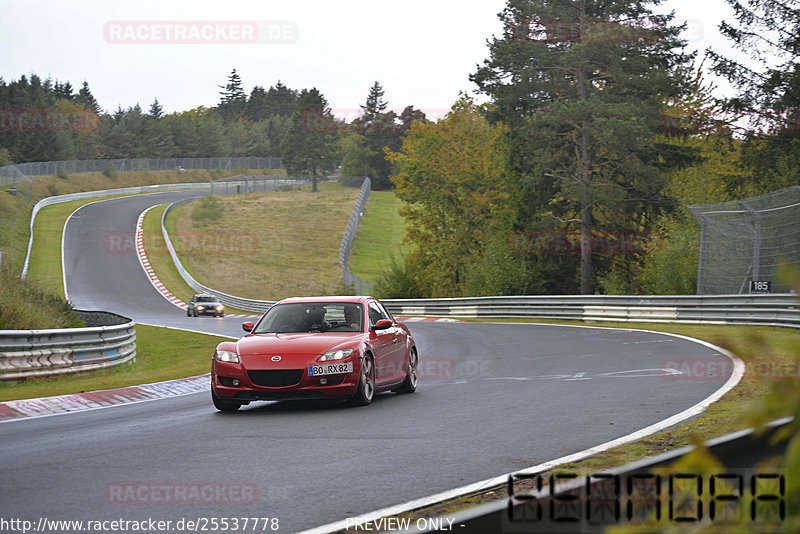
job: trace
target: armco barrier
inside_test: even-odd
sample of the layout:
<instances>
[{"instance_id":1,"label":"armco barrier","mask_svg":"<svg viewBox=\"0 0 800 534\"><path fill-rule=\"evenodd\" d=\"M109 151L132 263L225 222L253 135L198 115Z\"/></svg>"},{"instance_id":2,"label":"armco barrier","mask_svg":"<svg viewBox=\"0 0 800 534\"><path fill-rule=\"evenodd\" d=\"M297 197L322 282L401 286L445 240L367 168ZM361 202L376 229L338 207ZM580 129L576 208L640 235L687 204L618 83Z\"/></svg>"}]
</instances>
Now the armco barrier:
<instances>
[{"instance_id":1,"label":"armco barrier","mask_svg":"<svg viewBox=\"0 0 800 534\"><path fill-rule=\"evenodd\" d=\"M773 326L800 327L800 302L795 294L776 294L772 295L658 296L546 296L482 297L443 299L387 299L383 301L393 314L402 315L448 316L470 318L527 318L588 321L738 324Z\"/></svg>"},{"instance_id":2,"label":"armco barrier","mask_svg":"<svg viewBox=\"0 0 800 534\"><path fill-rule=\"evenodd\" d=\"M108 312L86 311L78 311L78 317L91 326L83 328L74 328L39 330L0 330L0 380L15 380L98 369L120 364L134 359L136 355L136 345L135 322L127 318Z\"/></svg>"}]
</instances>

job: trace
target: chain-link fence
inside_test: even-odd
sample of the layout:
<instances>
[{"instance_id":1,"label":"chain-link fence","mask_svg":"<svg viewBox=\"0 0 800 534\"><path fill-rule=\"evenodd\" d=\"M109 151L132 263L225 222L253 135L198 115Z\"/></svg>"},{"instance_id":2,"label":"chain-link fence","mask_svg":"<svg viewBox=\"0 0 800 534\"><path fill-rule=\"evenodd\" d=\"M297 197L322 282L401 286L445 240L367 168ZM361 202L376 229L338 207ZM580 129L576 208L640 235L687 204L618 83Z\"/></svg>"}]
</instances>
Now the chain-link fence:
<instances>
[{"instance_id":1,"label":"chain-link fence","mask_svg":"<svg viewBox=\"0 0 800 534\"><path fill-rule=\"evenodd\" d=\"M64 173L68 174L111 171L118 172L131 172L177 170L211 170L215 169L230 170L237 169L260 170L271 170L283 168L281 159L276 157L222 157L220 158L157 158L153 159L145 158L121 159L79 160L36 162L32 162L0 167L0 185L13 185L19 173L29 177L48 176Z\"/></svg>"},{"instance_id":2,"label":"chain-link fence","mask_svg":"<svg viewBox=\"0 0 800 534\"><path fill-rule=\"evenodd\" d=\"M364 178L359 195L356 202L347 225L340 247L339 261L343 269L343 279L345 284L352 287L357 294L364 295L370 295L372 292L372 284L362 279L350 271L347 266L350 252L363 212L369 198L371 190L371 180L368 178Z\"/></svg>"},{"instance_id":3,"label":"chain-link fence","mask_svg":"<svg viewBox=\"0 0 800 534\"><path fill-rule=\"evenodd\" d=\"M8 186L11 193L21 198L26 199L31 203L33 181L18 170L15 169L12 176L8 178L0 178L0 186Z\"/></svg>"},{"instance_id":4,"label":"chain-link fence","mask_svg":"<svg viewBox=\"0 0 800 534\"><path fill-rule=\"evenodd\" d=\"M236 194L275 191L285 190L286 191L298 189L302 186L311 182L313 177L309 175L263 174L250 175L240 174L211 181L211 190L212 194ZM317 176L318 180L324 180L329 178Z\"/></svg>"},{"instance_id":5,"label":"chain-link fence","mask_svg":"<svg viewBox=\"0 0 800 534\"><path fill-rule=\"evenodd\" d=\"M741 294L753 291L787 292L792 289L777 279L778 269L782 262L800 266L800 185L752 198L735 201L688 207L701 224L700 250L697 294Z\"/></svg>"}]
</instances>

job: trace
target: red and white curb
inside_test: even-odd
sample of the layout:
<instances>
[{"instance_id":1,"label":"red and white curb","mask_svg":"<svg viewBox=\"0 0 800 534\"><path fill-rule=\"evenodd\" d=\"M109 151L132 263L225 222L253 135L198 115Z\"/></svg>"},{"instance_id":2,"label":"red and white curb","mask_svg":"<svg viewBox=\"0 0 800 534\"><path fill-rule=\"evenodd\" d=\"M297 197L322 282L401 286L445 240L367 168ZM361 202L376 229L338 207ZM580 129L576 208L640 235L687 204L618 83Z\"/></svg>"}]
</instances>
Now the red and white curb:
<instances>
[{"instance_id":1,"label":"red and white curb","mask_svg":"<svg viewBox=\"0 0 800 534\"><path fill-rule=\"evenodd\" d=\"M137 220L135 236L136 234L135 243L138 260L148 278L151 283L159 293L171 303L185 311L188 307L188 305L170 292L157 276L148 259L146 253L144 246L143 229L142 225L145 215L152 209L159 206L151 206L142 212ZM225 314L230 317L239 317L243 318L258 317L261 315Z\"/></svg>"},{"instance_id":2,"label":"red and white curb","mask_svg":"<svg viewBox=\"0 0 800 534\"><path fill-rule=\"evenodd\" d=\"M186 395L210 390L210 374L191 377L135 386L39 398L7 401L0 403L0 423L21 419L42 417L136 403Z\"/></svg>"}]
</instances>

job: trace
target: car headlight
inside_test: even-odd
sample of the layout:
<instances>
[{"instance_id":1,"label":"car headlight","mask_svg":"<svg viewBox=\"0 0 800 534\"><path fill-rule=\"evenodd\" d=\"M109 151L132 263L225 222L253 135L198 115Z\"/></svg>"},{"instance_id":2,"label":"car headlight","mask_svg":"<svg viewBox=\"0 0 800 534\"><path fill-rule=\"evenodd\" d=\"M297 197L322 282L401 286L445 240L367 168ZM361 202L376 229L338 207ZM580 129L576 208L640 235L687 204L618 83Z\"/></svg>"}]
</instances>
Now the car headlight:
<instances>
[{"instance_id":1,"label":"car headlight","mask_svg":"<svg viewBox=\"0 0 800 534\"><path fill-rule=\"evenodd\" d=\"M217 311L222 311L224 310L224 306L222 305L218 305L216 308Z\"/></svg>"},{"instance_id":2,"label":"car headlight","mask_svg":"<svg viewBox=\"0 0 800 534\"><path fill-rule=\"evenodd\" d=\"M197 307L196 305L196 309L199 311L201 311L205 308L204 307L199 305Z\"/></svg>"},{"instance_id":3,"label":"car headlight","mask_svg":"<svg viewBox=\"0 0 800 534\"><path fill-rule=\"evenodd\" d=\"M238 354L232 351L222 350L216 350L216 359L219 361L231 363L240 363L240 360Z\"/></svg>"},{"instance_id":4,"label":"car headlight","mask_svg":"<svg viewBox=\"0 0 800 534\"><path fill-rule=\"evenodd\" d=\"M339 349L337 350L328 351L319 357L317 361L326 361L341 360L349 357L353 353L354 349Z\"/></svg>"}]
</instances>

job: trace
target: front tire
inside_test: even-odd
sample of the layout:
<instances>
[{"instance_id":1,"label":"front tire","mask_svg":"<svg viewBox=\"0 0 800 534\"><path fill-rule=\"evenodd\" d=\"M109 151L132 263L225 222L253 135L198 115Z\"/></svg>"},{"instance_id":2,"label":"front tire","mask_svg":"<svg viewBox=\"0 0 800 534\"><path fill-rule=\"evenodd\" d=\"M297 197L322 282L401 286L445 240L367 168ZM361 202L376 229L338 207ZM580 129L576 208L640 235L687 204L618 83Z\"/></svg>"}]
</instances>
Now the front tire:
<instances>
[{"instance_id":1,"label":"front tire","mask_svg":"<svg viewBox=\"0 0 800 534\"><path fill-rule=\"evenodd\" d=\"M238 411L242 404L241 402L233 400L227 399L221 399L215 395L212 388L212 401L216 409L221 412L226 413L232 413Z\"/></svg>"},{"instance_id":2,"label":"front tire","mask_svg":"<svg viewBox=\"0 0 800 534\"><path fill-rule=\"evenodd\" d=\"M394 391L399 394L405 394L412 393L417 390L418 374L418 356L415 348L412 348L409 353L409 359L406 377L403 383Z\"/></svg>"},{"instance_id":3,"label":"front tire","mask_svg":"<svg viewBox=\"0 0 800 534\"><path fill-rule=\"evenodd\" d=\"M361 374L357 388L356 395L352 398L352 403L357 406L364 406L368 405L372 402L375 392L375 373L374 364L371 356L365 356L362 362L361 369Z\"/></svg>"}]
</instances>

